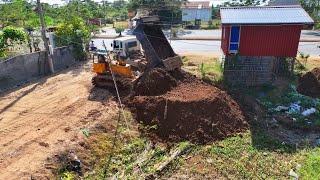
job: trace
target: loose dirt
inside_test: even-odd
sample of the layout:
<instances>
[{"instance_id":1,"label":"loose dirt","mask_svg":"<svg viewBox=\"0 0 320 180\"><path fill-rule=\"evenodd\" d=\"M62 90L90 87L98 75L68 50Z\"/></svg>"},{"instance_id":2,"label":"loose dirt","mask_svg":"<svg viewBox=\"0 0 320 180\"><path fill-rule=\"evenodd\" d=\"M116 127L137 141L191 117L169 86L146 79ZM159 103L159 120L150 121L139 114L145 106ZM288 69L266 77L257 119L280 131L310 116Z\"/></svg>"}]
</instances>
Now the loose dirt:
<instances>
[{"instance_id":1,"label":"loose dirt","mask_svg":"<svg viewBox=\"0 0 320 180\"><path fill-rule=\"evenodd\" d=\"M53 166L48 159L55 156L61 152L78 147L80 142L85 138L81 130L99 124L105 126L108 132L112 132L115 122L109 119L116 113L117 103L111 99L114 97L107 91L92 90L91 82L90 80L93 74L89 65L85 64L77 67L69 69L51 77L45 78L24 87L0 95L0 179L55 179L52 174Z\"/></svg>"},{"instance_id":2,"label":"loose dirt","mask_svg":"<svg viewBox=\"0 0 320 180\"><path fill-rule=\"evenodd\" d=\"M305 95L316 98L320 98L320 68L314 68L312 71L308 72L299 79L299 82L297 88L298 92Z\"/></svg>"},{"instance_id":3,"label":"loose dirt","mask_svg":"<svg viewBox=\"0 0 320 180\"><path fill-rule=\"evenodd\" d=\"M177 81L163 69L158 68L149 72L147 72L142 76L140 80L137 81L134 86L134 91L135 95L140 96L154 96L163 94L170 90L174 87L177 86Z\"/></svg>"},{"instance_id":4,"label":"loose dirt","mask_svg":"<svg viewBox=\"0 0 320 180\"><path fill-rule=\"evenodd\" d=\"M238 105L227 93L213 86L204 83L190 74L184 72L176 71L170 74L165 71L156 68L151 74L157 75L157 81L143 81L138 83L145 84L143 87L155 86L162 90L162 94L157 93L159 96L147 96L153 92L146 93L142 96L136 96L132 97L128 104L136 115L136 120L150 126L156 126L153 131L162 139L168 141L172 141L189 140L198 143L205 143L224 138L235 134L241 132L248 127L243 114ZM168 86L164 86L164 82L170 83L174 78L177 83L177 87ZM139 92L148 92L148 89L140 90L139 88ZM160 83L163 86L157 86L160 80L164 81ZM163 90L167 90L165 93Z\"/></svg>"}]
</instances>

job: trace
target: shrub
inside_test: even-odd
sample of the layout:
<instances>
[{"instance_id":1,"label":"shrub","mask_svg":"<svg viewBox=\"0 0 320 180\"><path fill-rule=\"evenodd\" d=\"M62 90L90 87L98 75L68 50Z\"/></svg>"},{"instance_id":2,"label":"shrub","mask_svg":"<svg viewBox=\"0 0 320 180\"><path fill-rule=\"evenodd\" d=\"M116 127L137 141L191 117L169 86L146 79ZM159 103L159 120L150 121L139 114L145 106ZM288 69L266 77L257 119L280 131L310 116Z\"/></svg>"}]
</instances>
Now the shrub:
<instances>
[{"instance_id":1,"label":"shrub","mask_svg":"<svg viewBox=\"0 0 320 180\"><path fill-rule=\"evenodd\" d=\"M22 28L18 28L10 26L6 27L5 27L1 33L0 31L0 57L6 57L7 55L7 48L16 44L20 44L26 41L27 39L27 35L23 30Z\"/></svg>"},{"instance_id":2,"label":"shrub","mask_svg":"<svg viewBox=\"0 0 320 180\"><path fill-rule=\"evenodd\" d=\"M84 50L84 45L89 43L90 33L90 32L85 24L81 18L76 18L76 17L61 24L59 24L56 32L57 46L68 46L72 45L74 49L74 53L75 57L79 60L84 60L86 56L86 54Z\"/></svg>"}]
</instances>

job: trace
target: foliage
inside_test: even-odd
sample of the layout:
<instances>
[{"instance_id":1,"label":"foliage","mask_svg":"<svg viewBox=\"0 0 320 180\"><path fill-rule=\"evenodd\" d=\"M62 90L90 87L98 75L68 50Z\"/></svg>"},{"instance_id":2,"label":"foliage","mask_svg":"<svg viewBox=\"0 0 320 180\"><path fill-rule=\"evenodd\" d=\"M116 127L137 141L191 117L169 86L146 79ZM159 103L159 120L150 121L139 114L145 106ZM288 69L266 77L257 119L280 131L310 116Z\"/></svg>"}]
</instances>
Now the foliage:
<instances>
[{"instance_id":1,"label":"foliage","mask_svg":"<svg viewBox=\"0 0 320 180\"><path fill-rule=\"evenodd\" d=\"M13 46L16 44L22 43L26 41L27 40L27 36L23 29L9 26L7 28L6 26L0 34L0 57L6 57L6 49L11 46Z\"/></svg>"},{"instance_id":2,"label":"foliage","mask_svg":"<svg viewBox=\"0 0 320 180\"><path fill-rule=\"evenodd\" d=\"M310 57L310 55L309 54L305 54L301 52L299 52L299 55L300 57L303 61L304 66L308 65L307 64L307 62Z\"/></svg>"},{"instance_id":3,"label":"foliage","mask_svg":"<svg viewBox=\"0 0 320 180\"><path fill-rule=\"evenodd\" d=\"M128 7L128 9L132 10L136 10L140 8L146 8L152 11L155 11L161 9L165 9L176 10L180 9L180 8L182 4L187 2L187 0L129 0Z\"/></svg>"},{"instance_id":4,"label":"foliage","mask_svg":"<svg viewBox=\"0 0 320 180\"><path fill-rule=\"evenodd\" d=\"M24 29L19 28L15 28L15 27L8 26L3 29L3 35L5 39L11 39L9 40L16 42L20 42L21 40L21 42L26 40L26 33L22 30Z\"/></svg>"},{"instance_id":5,"label":"foliage","mask_svg":"<svg viewBox=\"0 0 320 180\"><path fill-rule=\"evenodd\" d=\"M78 18L74 17L74 18L67 21L58 25L58 27L56 33L57 46L67 46L72 45L74 49L74 51L76 58L80 60L84 59L86 55L84 51L84 44L88 44L89 43L90 33L87 27L81 19L82 18Z\"/></svg>"},{"instance_id":6,"label":"foliage","mask_svg":"<svg viewBox=\"0 0 320 180\"><path fill-rule=\"evenodd\" d=\"M74 173L70 172L65 172L61 174L60 177L61 180L72 180L76 179L76 175Z\"/></svg>"},{"instance_id":7,"label":"foliage","mask_svg":"<svg viewBox=\"0 0 320 180\"><path fill-rule=\"evenodd\" d=\"M120 27L116 27L115 29L116 33L120 34L118 35L121 36L122 36L122 32L125 30L124 27L118 26Z\"/></svg>"},{"instance_id":8,"label":"foliage","mask_svg":"<svg viewBox=\"0 0 320 180\"><path fill-rule=\"evenodd\" d=\"M227 138L221 141L216 142L208 148L201 148L203 149L201 153L203 159L208 159L214 162L203 168L210 168L209 170L216 172L226 179L288 179L288 172L295 167L297 163L301 160L305 153L304 149L298 153L295 148L280 142L269 136L261 129L257 129L253 132L249 132L233 137Z\"/></svg>"},{"instance_id":9,"label":"foliage","mask_svg":"<svg viewBox=\"0 0 320 180\"><path fill-rule=\"evenodd\" d=\"M299 173L301 177L301 179L306 180L315 179L313 180L320 179L320 149L318 149L308 155L306 160L302 166L302 167L299 171Z\"/></svg>"},{"instance_id":10,"label":"foliage","mask_svg":"<svg viewBox=\"0 0 320 180\"><path fill-rule=\"evenodd\" d=\"M72 20L74 17L81 18L85 22L92 18L116 19L120 19L125 20L127 17L126 1L121 2L115 1L113 4L104 2L104 4L100 5L92 0L72 0L67 5L59 7L54 7L46 3L42 3L43 8L45 13L45 19L47 26L54 26L64 22ZM36 5L25 0L13 0L12 3L0 4L0 24L3 24L5 26L13 25L19 27L31 27L35 28L40 26L39 18L36 11L34 11Z\"/></svg>"},{"instance_id":11,"label":"foliage","mask_svg":"<svg viewBox=\"0 0 320 180\"><path fill-rule=\"evenodd\" d=\"M0 24L3 24L4 26L15 25L13 26L24 27L26 24L27 19L36 13L32 10L32 5L26 1L24 0L13 0L11 3L5 4L0 5Z\"/></svg>"},{"instance_id":12,"label":"foliage","mask_svg":"<svg viewBox=\"0 0 320 180\"><path fill-rule=\"evenodd\" d=\"M232 1L224 3L224 6L255 6L262 5L260 4L266 2L266 0L239 0L241 1L237 0L232 0Z\"/></svg>"},{"instance_id":13,"label":"foliage","mask_svg":"<svg viewBox=\"0 0 320 180\"><path fill-rule=\"evenodd\" d=\"M281 106L289 107L293 103L298 103L300 107L301 105L301 110L304 110L312 108L316 108L317 112L311 116L307 117L304 117L300 112L286 113L288 115L294 118L296 118L298 125L302 126L303 127L308 126L308 122L310 122L315 126L319 126L320 124L320 100L316 99L300 94L296 91L296 86L292 85L286 89L282 92L279 92L279 89L275 88L272 88L263 92L263 96L258 97L262 104L267 108L270 113L275 114L281 114L284 112L279 112L275 110L276 107Z\"/></svg>"},{"instance_id":14,"label":"foliage","mask_svg":"<svg viewBox=\"0 0 320 180\"><path fill-rule=\"evenodd\" d=\"M208 24L202 23L200 28L205 30L218 29L220 28L221 22L222 21L215 19L217 20L209 21Z\"/></svg>"},{"instance_id":15,"label":"foliage","mask_svg":"<svg viewBox=\"0 0 320 180\"><path fill-rule=\"evenodd\" d=\"M315 27L317 29L319 29L320 27L320 22L319 24L320 16L319 18L320 4L320 0L307 0L309 1L304 0L300 0L300 3L302 6L309 14L315 21L316 22Z\"/></svg>"},{"instance_id":16,"label":"foliage","mask_svg":"<svg viewBox=\"0 0 320 180\"><path fill-rule=\"evenodd\" d=\"M222 64L217 61L210 63L201 63L199 67L199 70L201 74L202 79L207 82L212 83L213 83L217 84L222 82L223 78L223 69L221 65Z\"/></svg>"}]
</instances>

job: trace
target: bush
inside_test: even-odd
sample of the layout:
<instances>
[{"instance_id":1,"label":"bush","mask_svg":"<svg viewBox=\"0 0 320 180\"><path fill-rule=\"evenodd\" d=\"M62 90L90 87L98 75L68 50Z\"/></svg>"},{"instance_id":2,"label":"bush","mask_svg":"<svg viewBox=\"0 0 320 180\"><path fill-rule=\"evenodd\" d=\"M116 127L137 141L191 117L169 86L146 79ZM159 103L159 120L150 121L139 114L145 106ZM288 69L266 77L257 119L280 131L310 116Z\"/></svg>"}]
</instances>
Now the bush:
<instances>
[{"instance_id":1,"label":"bush","mask_svg":"<svg viewBox=\"0 0 320 180\"><path fill-rule=\"evenodd\" d=\"M76 18L76 17L61 24L59 24L56 32L57 46L68 46L72 45L74 49L74 53L75 57L79 60L83 60L86 58L86 54L84 50L84 45L89 43L90 33L90 32L85 24L81 18Z\"/></svg>"},{"instance_id":2,"label":"bush","mask_svg":"<svg viewBox=\"0 0 320 180\"><path fill-rule=\"evenodd\" d=\"M16 44L20 44L26 41L27 39L27 35L23 30L22 28L18 28L10 26L6 27L5 27L1 33L0 31L0 57L5 57L7 56L7 52L6 52L8 47L13 46Z\"/></svg>"}]
</instances>

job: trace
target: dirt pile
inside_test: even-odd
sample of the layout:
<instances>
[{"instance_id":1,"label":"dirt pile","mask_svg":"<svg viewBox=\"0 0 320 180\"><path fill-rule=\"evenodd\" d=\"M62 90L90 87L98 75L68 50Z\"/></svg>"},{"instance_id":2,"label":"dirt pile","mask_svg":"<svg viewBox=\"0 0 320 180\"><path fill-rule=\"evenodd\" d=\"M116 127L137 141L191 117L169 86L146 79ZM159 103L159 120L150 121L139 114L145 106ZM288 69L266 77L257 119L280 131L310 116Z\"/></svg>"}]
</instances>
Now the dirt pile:
<instances>
[{"instance_id":1,"label":"dirt pile","mask_svg":"<svg viewBox=\"0 0 320 180\"><path fill-rule=\"evenodd\" d=\"M157 96L134 96L129 104L132 107L138 121L150 126L153 127L153 131L162 139L172 141L183 140L187 140L198 143L205 143L215 140L222 139L226 137L242 131L248 126L238 104L226 93L213 86L204 83L187 73L181 72L175 72L167 76L170 76L176 80L177 86L172 89L162 93ZM162 74L155 74L162 77L167 77Z\"/></svg>"},{"instance_id":2,"label":"dirt pile","mask_svg":"<svg viewBox=\"0 0 320 180\"><path fill-rule=\"evenodd\" d=\"M320 98L320 68L316 68L309 72L308 72L299 79L299 81L297 89L298 92L305 95L316 98Z\"/></svg>"},{"instance_id":3,"label":"dirt pile","mask_svg":"<svg viewBox=\"0 0 320 180\"><path fill-rule=\"evenodd\" d=\"M163 94L168 91L170 91L173 87L177 86L177 81L169 74L164 70L160 68L157 68L147 72L135 83L134 88L134 94L138 96L155 96Z\"/></svg>"}]
</instances>

